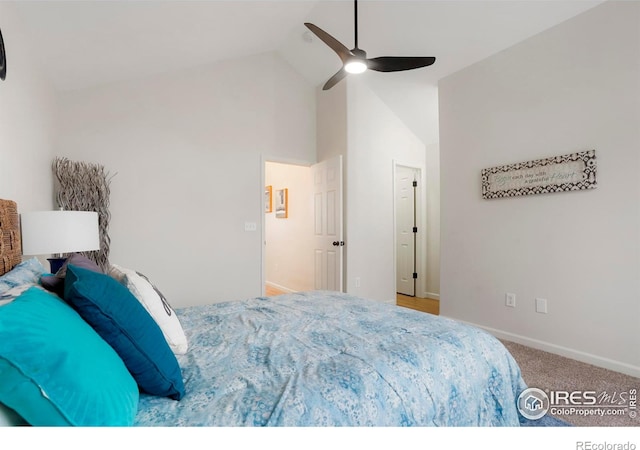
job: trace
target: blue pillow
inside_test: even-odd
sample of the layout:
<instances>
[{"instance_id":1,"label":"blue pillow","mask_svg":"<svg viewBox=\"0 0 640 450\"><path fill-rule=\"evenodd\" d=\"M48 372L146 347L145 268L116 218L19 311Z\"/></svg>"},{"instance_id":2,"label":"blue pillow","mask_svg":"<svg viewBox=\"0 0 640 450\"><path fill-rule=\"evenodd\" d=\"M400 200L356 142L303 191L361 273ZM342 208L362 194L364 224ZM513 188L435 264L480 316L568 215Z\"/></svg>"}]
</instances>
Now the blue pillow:
<instances>
[{"instance_id":1,"label":"blue pillow","mask_svg":"<svg viewBox=\"0 0 640 450\"><path fill-rule=\"evenodd\" d=\"M133 376L141 390L149 394L168 397L179 400L185 393L180 366L165 339L160 328L146 310L127 288L109 275L95 272L68 264L65 282L64 297L97 332L108 343L116 350Z\"/></svg>"},{"instance_id":2,"label":"blue pillow","mask_svg":"<svg viewBox=\"0 0 640 450\"><path fill-rule=\"evenodd\" d=\"M119 426L132 425L137 412L139 393L137 385L118 355L74 310L57 296L34 285L7 305L0 307L0 402L13 410L33 426Z\"/></svg>"}]
</instances>

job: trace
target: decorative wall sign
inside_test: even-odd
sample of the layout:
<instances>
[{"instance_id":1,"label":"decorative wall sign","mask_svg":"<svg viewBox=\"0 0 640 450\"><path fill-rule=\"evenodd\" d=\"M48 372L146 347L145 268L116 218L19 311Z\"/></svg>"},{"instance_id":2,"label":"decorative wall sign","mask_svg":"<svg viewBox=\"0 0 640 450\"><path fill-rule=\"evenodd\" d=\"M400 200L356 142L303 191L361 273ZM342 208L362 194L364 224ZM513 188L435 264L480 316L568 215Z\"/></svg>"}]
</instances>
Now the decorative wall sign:
<instances>
[{"instance_id":1,"label":"decorative wall sign","mask_svg":"<svg viewBox=\"0 0 640 450\"><path fill-rule=\"evenodd\" d=\"M595 150L591 150L582 152L519 163L488 168L482 170L482 195L484 199L488 199L548 193L589 189L593 189L597 187L596 172L597 165Z\"/></svg>"}]
</instances>

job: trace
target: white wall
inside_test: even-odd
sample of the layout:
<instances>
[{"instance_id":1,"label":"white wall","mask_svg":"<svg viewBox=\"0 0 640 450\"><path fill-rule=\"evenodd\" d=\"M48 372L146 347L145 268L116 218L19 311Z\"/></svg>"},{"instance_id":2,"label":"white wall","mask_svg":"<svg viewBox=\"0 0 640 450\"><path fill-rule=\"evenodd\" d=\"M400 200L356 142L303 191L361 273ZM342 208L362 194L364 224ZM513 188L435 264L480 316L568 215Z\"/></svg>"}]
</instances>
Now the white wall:
<instances>
[{"instance_id":1,"label":"white wall","mask_svg":"<svg viewBox=\"0 0 640 450\"><path fill-rule=\"evenodd\" d=\"M425 146L371 90L356 79L347 79L347 139L348 145L346 171L346 227L345 240L347 253L347 292L377 300L395 303L396 290L394 232L394 160L403 164L424 168L426 155ZM360 278L360 287L356 287L355 278Z\"/></svg>"},{"instance_id":2,"label":"white wall","mask_svg":"<svg viewBox=\"0 0 640 450\"><path fill-rule=\"evenodd\" d=\"M346 165L347 145L347 131L348 127L347 116L347 82L339 83L329 90L324 91L317 87L316 93L317 115L317 160L318 162L330 159L341 154ZM349 180L344 180L346 184Z\"/></svg>"},{"instance_id":3,"label":"white wall","mask_svg":"<svg viewBox=\"0 0 640 450\"><path fill-rule=\"evenodd\" d=\"M520 44L444 79L440 84L440 129L442 196L441 314L490 328L499 335L534 346L640 376L640 176L640 2L608 2ZM494 200L481 199L480 173L483 168L570 153L596 148L598 161L598 186L596 190ZM548 299L548 315L534 312L535 297ZM505 292L517 294L517 308L504 307Z\"/></svg>"},{"instance_id":4,"label":"white wall","mask_svg":"<svg viewBox=\"0 0 640 450\"><path fill-rule=\"evenodd\" d=\"M272 162L266 162L265 167L265 185L272 186L273 206L273 212L265 214L265 274L267 283L283 290L293 292L314 289L313 270L313 193L310 167ZM277 218L275 211L275 200L276 190L288 188L288 218Z\"/></svg>"},{"instance_id":5,"label":"white wall","mask_svg":"<svg viewBox=\"0 0 640 450\"><path fill-rule=\"evenodd\" d=\"M426 146L426 200L425 204L426 212L426 231L427 235L426 246L426 251L425 292L421 295L426 298L440 299L440 151L439 144L431 144Z\"/></svg>"},{"instance_id":6,"label":"white wall","mask_svg":"<svg viewBox=\"0 0 640 450\"><path fill-rule=\"evenodd\" d=\"M53 89L44 77L41 69L37 64L32 47L23 25L12 4L0 1L0 24L7 56L7 71L6 80L0 82L0 198L17 201L20 212L53 209L53 177L51 167L51 159L54 136L55 97Z\"/></svg>"},{"instance_id":7,"label":"white wall","mask_svg":"<svg viewBox=\"0 0 640 450\"><path fill-rule=\"evenodd\" d=\"M67 93L61 97L60 138L56 146L56 155L103 164L114 175L111 185L111 262L142 271L154 281L175 307L216 302L262 295L262 232L244 232L245 222L262 223L264 189L262 173L263 155L294 159L311 163L315 161L315 91L276 54L265 54L172 74L114 84L94 89Z\"/></svg>"}]
</instances>

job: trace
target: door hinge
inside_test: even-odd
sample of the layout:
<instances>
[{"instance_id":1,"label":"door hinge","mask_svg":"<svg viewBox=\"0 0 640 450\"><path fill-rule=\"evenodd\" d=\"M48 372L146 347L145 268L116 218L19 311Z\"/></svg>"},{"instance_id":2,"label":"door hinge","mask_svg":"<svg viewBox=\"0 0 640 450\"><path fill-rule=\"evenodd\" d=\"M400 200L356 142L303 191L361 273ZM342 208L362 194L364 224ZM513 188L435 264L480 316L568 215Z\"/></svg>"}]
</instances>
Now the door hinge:
<instances>
[{"instance_id":1,"label":"door hinge","mask_svg":"<svg viewBox=\"0 0 640 450\"><path fill-rule=\"evenodd\" d=\"M415 271L413 274L413 279L417 279L418 277L418 275Z\"/></svg>"},{"instance_id":2,"label":"door hinge","mask_svg":"<svg viewBox=\"0 0 640 450\"><path fill-rule=\"evenodd\" d=\"M414 180L412 185L414 186L412 187L417 187L417 181Z\"/></svg>"},{"instance_id":3,"label":"door hinge","mask_svg":"<svg viewBox=\"0 0 640 450\"><path fill-rule=\"evenodd\" d=\"M413 233L417 233L418 232L418 228L417 227L413 227Z\"/></svg>"}]
</instances>

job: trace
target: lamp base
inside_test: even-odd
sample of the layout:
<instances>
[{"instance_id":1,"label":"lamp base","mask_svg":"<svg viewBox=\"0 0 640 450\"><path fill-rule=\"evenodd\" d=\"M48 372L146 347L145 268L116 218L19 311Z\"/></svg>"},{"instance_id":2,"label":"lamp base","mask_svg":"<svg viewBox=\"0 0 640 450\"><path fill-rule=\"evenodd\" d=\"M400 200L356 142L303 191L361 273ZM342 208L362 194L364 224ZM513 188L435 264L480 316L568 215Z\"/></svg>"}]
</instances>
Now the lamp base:
<instances>
[{"instance_id":1,"label":"lamp base","mask_svg":"<svg viewBox=\"0 0 640 450\"><path fill-rule=\"evenodd\" d=\"M47 258L50 264L50 270L52 274L56 274L58 271L62 266L66 260L68 258Z\"/></svg>"}]
</instances>

